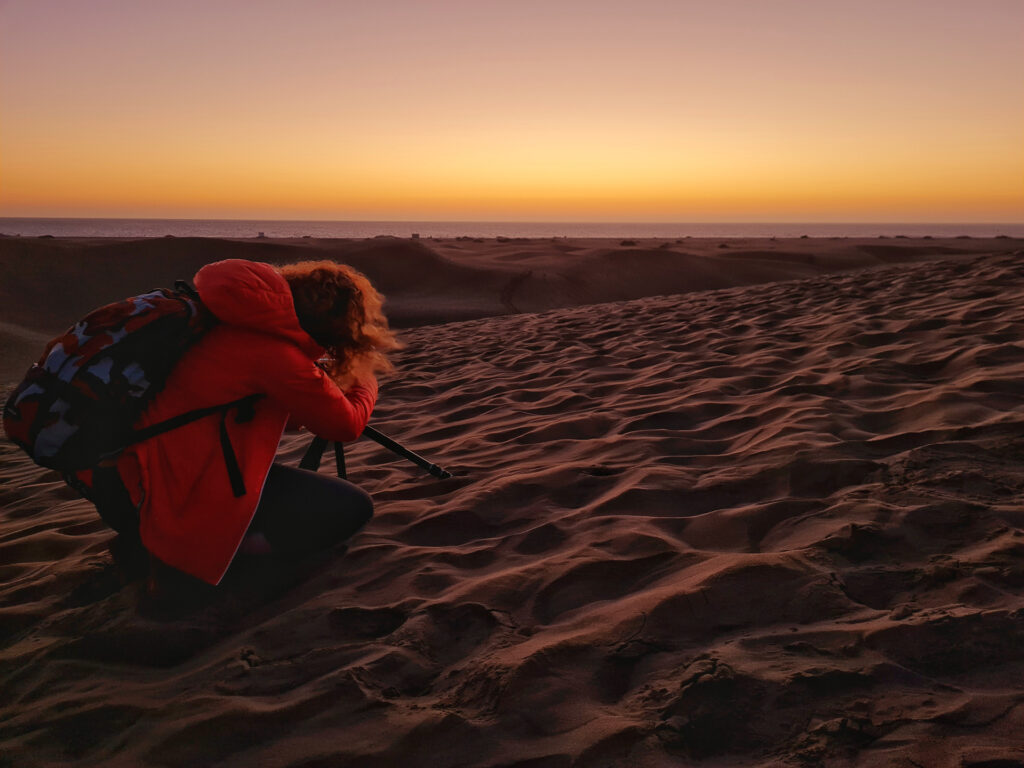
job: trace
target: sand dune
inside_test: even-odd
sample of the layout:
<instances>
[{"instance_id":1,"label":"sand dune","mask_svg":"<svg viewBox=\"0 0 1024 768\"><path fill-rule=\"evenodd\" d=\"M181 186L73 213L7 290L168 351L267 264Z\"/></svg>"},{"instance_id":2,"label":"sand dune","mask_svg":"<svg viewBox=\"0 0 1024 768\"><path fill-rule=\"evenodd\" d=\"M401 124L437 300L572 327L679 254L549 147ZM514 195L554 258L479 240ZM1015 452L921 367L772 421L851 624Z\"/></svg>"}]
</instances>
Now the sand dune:
<instances>
[{"instance_id":1,"label":"sand dune","mask_svg":"<svg viewBox=\"0 0 1024 768\"><path fill-rule=\"evenodd\" d=\"M19 379L37 354L23 343L24 330L56 336L94 307L182 279L189 279L203 264L229 257L284 263L308 259L331 259L351 264L364 271L387 297L389 317L398 328L781 280L887 263L1006 250L1005 240L743 240L695 239L640 241L635 245L621 245L622 241L554 239L536 240L415 240L386 237L363 240L229 240L200 238L108 239L21 238L0 237L0 383Z\"/></svg>"},{"instance_id":2,"label":"sand dune","mask_svg":"<svg viewBox=\"0 0 1024 768\"><path fill-rule=\"evenodd\" d=\"M352 478L374 494L378 515L345 551L297 573L250 562L237 565L225 587L183 612L154 601L138 584L123 585L105 550L109 536L87 505L6 443L0 446L0 666L0 749L10 765L465 766L520 768L814 765L984 767L1024 765L1024 304L1024 252L994 253L811 277L830 252L790 242L782 259L800 280L579 306L408 329L398 377L385 384L373 425L448 468L455 477L436 482L366 439L346 452ZM501 259L535 268L505 299L518 307L637 289L603 277L579 287L594 265L626 258L611 246L580 246L577 272L534 244L501 243L470 267L451 253L470 244L454 241L430 251L489 291ZM761 277L762 247L735 246L714 259L709 247L686 256L684 274L723 281L708 262L755 265L742 279ZM864 243L833 256L845 269L893 254L863 251ZM289 436L281 456L297 461L309 438ZM634 274L659 263L657 248L640 248Z\"/></svg>"}]
</instances>

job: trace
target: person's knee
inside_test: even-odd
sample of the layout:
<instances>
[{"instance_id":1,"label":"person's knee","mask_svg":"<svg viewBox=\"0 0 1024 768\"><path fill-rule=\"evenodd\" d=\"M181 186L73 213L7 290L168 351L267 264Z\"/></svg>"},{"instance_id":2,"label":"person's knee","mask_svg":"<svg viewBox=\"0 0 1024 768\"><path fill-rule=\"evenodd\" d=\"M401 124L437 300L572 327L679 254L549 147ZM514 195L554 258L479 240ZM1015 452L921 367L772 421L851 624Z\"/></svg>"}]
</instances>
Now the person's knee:
<instances>
[{"instance_id":1,"label":"person's knee","mask_svg":"<svg viewBox=\"0 0 1024 768\"><path fill-rule=\"evenodd\" d=\"M353 515L359 522L358 524L360 528L366 525L372 517L374 512L374 506L373 501L370 495L361 489L357 489L358 492L352 502Z\"/></svg>"},{"instance_id":2,"label":"person's knee","mask_svg":"<svg viewBox=\"0 0 1024 768\"><path fill-rule=\"evenodd\" d=\"M338 499L336 511L331 517L332 522L331 526L332 530L329 535L335 542L346 540L364 527L373 516L374 506L372 499L369 494L356 486L350 485L343 496Z\"/></svg>"}]
</instances>

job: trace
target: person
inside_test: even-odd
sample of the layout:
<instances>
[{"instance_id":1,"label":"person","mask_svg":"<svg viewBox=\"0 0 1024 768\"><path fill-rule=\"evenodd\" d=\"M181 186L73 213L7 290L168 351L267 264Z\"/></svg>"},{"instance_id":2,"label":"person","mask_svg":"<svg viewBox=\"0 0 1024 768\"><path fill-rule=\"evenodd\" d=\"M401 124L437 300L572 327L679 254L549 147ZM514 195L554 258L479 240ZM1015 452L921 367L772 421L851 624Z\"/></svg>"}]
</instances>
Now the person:
<instances>
[{"instance_id":1,"label":"person","mask_svg":"<svg viewBox=\"0 0 1024 768\"><path fill-rule=\"evenodd\" d=\"M135 427L142 428L187 411L257 395L248 412L208 416L126 448L113 467L93 474L97 486L120 489L119 501L108 495L106 508L97 503L100 514L130 542L134 539L159 563L213 585L219 584L238 552L274 553L285 558L300 558L344 541L366 524L374 512L371 498L349 481L275 462L277 447L286 427L303 427L331 441L352 441L362 434L379 394L376 375L393 370L386 354L399 347L382 310L382 299L366 277L350 267L329 261L305 262L277 267L263 263L232 259L204 265L193 280L202 302L219 322L186 352ZM233 450L244 493L231 480L226 465Z\"/></svg>"}]
</instances>

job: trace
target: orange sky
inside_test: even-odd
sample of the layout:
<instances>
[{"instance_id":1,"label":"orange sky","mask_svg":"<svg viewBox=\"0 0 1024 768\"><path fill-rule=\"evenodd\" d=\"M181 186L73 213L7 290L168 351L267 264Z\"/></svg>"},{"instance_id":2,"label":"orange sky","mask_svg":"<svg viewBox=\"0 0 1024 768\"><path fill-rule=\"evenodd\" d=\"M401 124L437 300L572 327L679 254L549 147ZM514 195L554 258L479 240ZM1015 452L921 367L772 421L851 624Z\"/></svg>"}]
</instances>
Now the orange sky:
<instances>
[{"instance_id":1,"label":"orange sky","mask_svg":"<svg viewBox=\"0 0 1024 768\"><path fill-rule=\"evenodd\" d=\"M1024 221L1024 0L636 0L617 2L598 0L175 0L0 0L0 216L639 221Z\"/></svg>"}]
</instances>

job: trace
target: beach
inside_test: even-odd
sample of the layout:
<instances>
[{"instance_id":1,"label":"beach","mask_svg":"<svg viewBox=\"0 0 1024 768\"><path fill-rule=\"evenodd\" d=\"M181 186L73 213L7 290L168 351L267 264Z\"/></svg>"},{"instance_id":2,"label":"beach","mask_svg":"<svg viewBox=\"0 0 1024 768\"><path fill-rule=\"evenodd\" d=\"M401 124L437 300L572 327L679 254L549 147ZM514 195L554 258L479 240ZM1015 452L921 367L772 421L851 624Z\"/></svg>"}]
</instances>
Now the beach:
<instances>
[{"instance_id":1,"label":"beach","mask_svg":"<svg viewBox=\"0 0 1024 768\"><path fill-rule=\"evenodd\" d=\"M14 384L48 340L93 307L184 278L219 258L346 261L365 272L388 298L385 308L406 347L395 356L398 373L383 382L372 425L453 473L438 481L366 438L346 448L348 475L376 501L374 519L341 550L297 570L240 561L222 585L183 610L156 603L140 582L125 583L107 551L112 535L88 504L6 440L0 448L0 765L561 768L705 766L925 766L937 768L1024 767L1024 241L1007 238L590 239L374 238L364 240L155 238L139 240L0 237L0 384ZM311 437L286 435L278 457L298 463Z\"/></svg>"}]
</instances>

